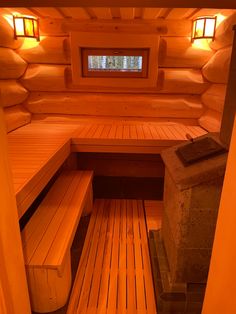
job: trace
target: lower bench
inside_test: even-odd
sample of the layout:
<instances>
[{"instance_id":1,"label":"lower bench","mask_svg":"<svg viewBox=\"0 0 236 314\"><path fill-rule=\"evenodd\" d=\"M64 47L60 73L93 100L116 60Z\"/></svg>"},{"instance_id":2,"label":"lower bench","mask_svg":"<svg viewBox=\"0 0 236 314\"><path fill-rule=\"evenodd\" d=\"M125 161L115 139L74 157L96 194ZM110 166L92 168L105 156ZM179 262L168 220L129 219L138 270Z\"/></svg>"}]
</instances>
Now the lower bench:
<instances>
[{"instance_id":1,"label":"lower bench","mask_svg":"<svg viewBox=\"0 0 236 314\"><path fill-rule=\"evenodd\" d=\"M86 212L91 211L92 205L92 179L93 173L90 171L64 171L56 181L22 232L22 243L24 252L27 276L32 310L38 312L47 312L54 311L66 304L71 287L71 266L70 249L80 218L82 211Z\"/></svg>"}]
</instances>

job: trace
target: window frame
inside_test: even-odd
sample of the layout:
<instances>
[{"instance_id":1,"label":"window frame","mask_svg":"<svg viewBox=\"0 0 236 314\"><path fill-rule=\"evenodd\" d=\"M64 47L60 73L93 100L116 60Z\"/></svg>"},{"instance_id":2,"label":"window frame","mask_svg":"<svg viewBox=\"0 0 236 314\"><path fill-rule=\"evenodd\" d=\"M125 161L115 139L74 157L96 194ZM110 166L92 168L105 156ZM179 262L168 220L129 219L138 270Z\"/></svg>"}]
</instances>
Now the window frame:
<instances>
[{"instance_id":1,"label":"window frame","mask_svg":"<svg viewBox=\"0 0 236 314\"><path fill-rule=\"evenodd\" d=\"M86 32L70 31L71 53L71 70L70 88L83 91L91 91L108 92L136 92L140 93L145 92L152 92L158 90L158 61L160 36L157 34L143 34L104 32ZM149 49L148 68L147 77L140 78L134 77L84 77L82 69L83 67L81 55L81 48L90 48L90 47L108 49L112 47L120 48L140 49L144 48Z\"/></svg>"},{"instance_id":2,"label":"window frame","mask_svg":"<svg viewBox=\"0 0 236 314\"><path fill-rule=\"evenodd\" d=\"M85 77L110 77L125 78L129 77L134 78L146 78L148 75L148 71L149 49L147 48L91 48L83 47L85 48L81 48L82 68L82 76ZM142 71L129 71L103 70L88 70L88 57L91 56L142 56Z\"/></svg>"}]
</instances>

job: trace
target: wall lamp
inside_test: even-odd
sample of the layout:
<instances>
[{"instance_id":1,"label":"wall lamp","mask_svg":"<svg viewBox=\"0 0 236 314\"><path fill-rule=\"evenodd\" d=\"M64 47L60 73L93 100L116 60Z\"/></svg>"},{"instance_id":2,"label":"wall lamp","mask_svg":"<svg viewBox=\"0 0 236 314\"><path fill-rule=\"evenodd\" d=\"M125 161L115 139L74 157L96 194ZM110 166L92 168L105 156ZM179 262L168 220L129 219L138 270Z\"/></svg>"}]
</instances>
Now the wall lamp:
<instances>
[{"instance_id":1,"label":"wall lamp","mask_svg":"<svg viewBox=\"0 0 236 314\"><path fill-rule=\"evenodd\" d=\"M40 40L39 29L39 21L37 18L24 16L13 16L14 34L15 39L17 39L19 37L34 38L38 41Z\"/></svg>"},{"instance_id":2,"label":"wall lamp","mask_svg":"<svg viewBox=\"0 0 236 314\"><path fill-rule=\"evenodd\" d=\"M195 39L210 39L214 40L215 36L216 22L217 17L200 17L193 20L192 31L192 37L191 41L194 42Z\"/></svg>"}]
</instances>

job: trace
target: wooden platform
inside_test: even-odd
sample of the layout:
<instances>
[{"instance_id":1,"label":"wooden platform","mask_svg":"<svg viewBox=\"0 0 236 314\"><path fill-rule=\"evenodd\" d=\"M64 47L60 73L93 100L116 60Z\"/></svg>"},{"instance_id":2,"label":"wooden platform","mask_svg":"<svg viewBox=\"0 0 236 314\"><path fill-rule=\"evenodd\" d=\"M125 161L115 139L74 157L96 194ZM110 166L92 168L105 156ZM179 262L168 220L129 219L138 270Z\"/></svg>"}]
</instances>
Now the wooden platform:
<instances>
[{"instance_id":1,"label":"wooden platform","mask_svg":"<svg viewBox=\"0 0 236 314\"><path fill-rule=\"evenodd\" d=\"M152 314L156 313L156 309L148 247L147 232L142 201L130 200L101 200L95 200L94 210L91 218L85 242L76 277L68 309L67 314L93 314L97 313L106 314Z\"/></svg>"},{"instance_id":2,"label":"wooden platform","mask_svg":"<svg viewBox=\"0 0 236 314\"><path fill-rule=\"evenodd\" d=\"M106 121L80 122L60 123L40 123L34 122L18 129L8 134L9 152L9 157L13 175L14 186L19 215L21 217L60 167L69 155L71 151L76 152L101 152L155 154L160 153L163 149L177 144L185 140L187 134L194 138L202 135L207 132L200 127L195 125L187 125L175 122L151 122L112 120L107 119Z\"/></svg>"},{"instance_id":3,"label":"wooden platform","mask_svg":"<svg viewBox=\"0 0 236 314\"><path fill-rule=\"evenodd\" d=\"M13 176L13 180L19 216L20 218L28 208L46 185L51 178L69 155L70 153L70 141L71 135L76 128L75 126L69 125L58 125L30 124L20 128L8 134L8 142L9 158Z\"/></svg>"},{"instance_id":4,"label":"wooden platform","mask_svg":"<svg viewBox=\"0 0 236 314\"><path fill-rule=\"evenodd\" d=\"M77 152L103 152L126 153L145 153L154 154L159 153L164 149L170 146L176 145L185 140L187 140L186 135L187 133L193 138L206 134L207 132L199 126L193 125L190 126L179 123L169 122L127 122L117 122L113 122L93 123L89 123L79 126L75 133L73 134L72 143L72 151Z\"/></svg>"}]
</instances>

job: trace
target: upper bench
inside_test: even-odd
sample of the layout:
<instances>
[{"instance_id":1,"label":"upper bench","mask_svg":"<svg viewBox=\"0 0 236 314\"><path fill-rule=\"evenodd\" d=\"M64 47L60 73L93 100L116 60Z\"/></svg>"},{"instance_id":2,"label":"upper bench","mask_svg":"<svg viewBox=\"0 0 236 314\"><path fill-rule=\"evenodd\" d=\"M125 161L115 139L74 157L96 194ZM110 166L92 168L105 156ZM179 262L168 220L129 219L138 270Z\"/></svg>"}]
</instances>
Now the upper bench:
<instances>
[{"instance_id":1,"label":"upper bench","mask_svg":"<svg viewBox=\"0 0 236 314\"><path fill-rule=\"evenodd\" d=\"M33 202L47 184L69 155L71 151L76 152L101 152L155 154L160 153L163 149L177 144L187 139L186 134L194 138L202 135L207 132L197 125L177 122L150 122L108 119L104 120L95 119L86 121L76 121L68 123L32 123L18 129L8 134L9 152L9 158L13 175L13 180L19 216L20 218Z\"/></svg>"}]
</instances>

